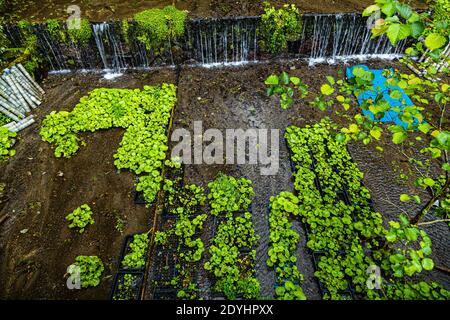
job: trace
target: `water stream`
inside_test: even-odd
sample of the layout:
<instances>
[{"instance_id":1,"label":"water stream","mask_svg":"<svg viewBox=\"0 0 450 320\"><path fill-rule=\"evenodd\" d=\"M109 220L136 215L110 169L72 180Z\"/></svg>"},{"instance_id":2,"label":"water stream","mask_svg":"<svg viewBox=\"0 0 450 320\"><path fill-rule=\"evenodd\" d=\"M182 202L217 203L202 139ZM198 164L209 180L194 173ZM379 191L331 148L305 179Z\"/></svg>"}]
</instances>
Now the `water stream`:
<instances>
[{"instance_id":1,"label":"water stream","mask_svg":"<svg viewBox=\"0 0 450 320\"><path fill-rule=\"evenodd\" d=\"M43 25L34 26L33 29L38 38L38 45L48 63L49 71L58 73L85 70L105 70L109 73L116 74L128 69L144 69L182 64L197 65L208 67L235 65L265 61L269 55L260 48L260 39L257 30L260 17L228 17L190 20L187 24L185 35L180 39L166 43L163 49L157 52L147 50L143 44L139 42L133 22L126 37L123 33L120 22L108 22L92 24L93 36L91 42L85 45L79 45L69 40L64 43L55 41ZM403 53L406 45L405 41L400 42L394 49L385 35L371 40L371 33L367 25L367 20L359 14L307 14L303 16L303 29L301 38L297 41L289 43L288 58L306 58L310 64L321 63L334 63L351 59L390 58L397 57ZM19 27L6 25L5 32L15 46L19 46L24 40Z\"/></svg>"}]
</instances>

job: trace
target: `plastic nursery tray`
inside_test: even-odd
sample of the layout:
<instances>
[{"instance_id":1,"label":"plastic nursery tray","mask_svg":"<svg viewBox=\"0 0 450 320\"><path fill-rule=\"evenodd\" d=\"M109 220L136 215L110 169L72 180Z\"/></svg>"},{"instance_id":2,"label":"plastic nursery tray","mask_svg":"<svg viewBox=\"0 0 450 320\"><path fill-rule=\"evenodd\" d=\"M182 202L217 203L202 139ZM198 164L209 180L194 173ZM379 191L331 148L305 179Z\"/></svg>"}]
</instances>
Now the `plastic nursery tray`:
<instances>
[{"instance_id":1,"label":"plastic nursery tray","mask_svg":"<svg viewBox=\"0 0 450 320\"><path fill-rule=\"evenodd\" d=\"M147 260L148 246L146 249L144 253L144 257L145 263L143 267L141 268L135 269L124 267L122 266L122 262L124 258L127 254L131 252L131 249L129 245L130 245L134 238L134 236L140 234L140 233L130 235L126 236L122 247L119 262L119 267L118 265L119 272L142 272L144 271L146 266Z\"/></svg>"},{"instance_id":2,"label":"plastic nursery tray","mask_svg":"<svg viewBox=\"0 0 450 320\"><path fill-rule=\"evenodd\" d=\"M110 300L139 300L141 291L143 284L144 273L140 272L119 272L115 275L112 287L110 298ZM135 278L132 283L132 286L130 296L124 297L120 297L120 292L119 285L123 283L126 274L132 274Z\"/></svg>"},{"instance_id":3,"label":"plastic nursery tray","mask_svg":"<svg viewBox=\"0 0 450 320\"><path fill-rule=\"evenodd\" d=\"M138 192L135 187L134 189L133 187L133 191L134 203L138 205L145 205L147 204L145 200L142 192Z\"/></svg>"},{"instance_id":4,"label":"plastic nursery tray","mask_svg":"<svg viewBox=\"0 0 450 320\"><path fill-rule=\"evenodd\" d=\"M153 267L153 280L160 282L170 282L173 278L177 276L177 271L176 264L178 263L177 258L177 254L172 250L158 250L154 256L155 261Z\"/></svg>"},{"instance_id":5,"label":"plastic nursery tray","mask_svg":"<svg viewBox=\"0 0 450 320\"><path fill-rule=\"evenodd\" d=\"M176 290L172 288L162 287L156 287L153 294L153 300L176 300L177 298L177 292Z\"/></svg>"}]
</instances>

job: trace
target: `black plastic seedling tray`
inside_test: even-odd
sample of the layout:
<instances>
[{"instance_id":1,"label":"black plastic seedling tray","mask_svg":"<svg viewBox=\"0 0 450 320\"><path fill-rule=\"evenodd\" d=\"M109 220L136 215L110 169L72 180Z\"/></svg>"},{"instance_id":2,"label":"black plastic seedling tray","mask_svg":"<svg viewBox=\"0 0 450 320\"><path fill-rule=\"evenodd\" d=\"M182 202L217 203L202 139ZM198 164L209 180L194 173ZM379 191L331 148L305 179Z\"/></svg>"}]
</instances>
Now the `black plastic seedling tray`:
<instances>
[{"instance_id":1,"label":"black plastic seedling tray","mask_svg":"<svg viewBox=\"0 0 450 320\"><path fill-rule=\"evenodd\" d=\"M110 298L110 300L139 300L141 291L143 285L144 273L140 272L118 272L114 278ZM123 282L125 278L125 276L129 274L135 277L132 283L131 292L125 297L120 297L120 291L119 287Z\"/></svg>"},{"instance_id":2,"label":"black plastic seedling tray","mask_svg":"<svg viewBox=\"0 0 450 320\"><path fill-rule=\"evenodd\" d=\"M134 203L138 205L145 205L147 204L145 200L142 192L138 192L135 187L134 189L133 187L133 191Z\"/></svg>"},{"instance_id":3,"label":"black plastic seedling tray","mask_svg":"<svg viewBox=\"0 0 450 320\"><path fill-rule=\"evenodd\" d=\"M130 235L126 236L122 247L119 262L119 267L118 265L119 272L142 272L144 271L146 266L147 260L148 246L146 249L144 253L144 257L145 263L143 267L141 268L136 269L124 267L122 264L122 262L124 258L127 254L131 252L130 244L131 244L133 240L135 235L138 235L136 234L132 234L134 235Z\"/></svg>"},{"instance_id":4,"label":"black plastic seedling tray","mask_svg":"<svg viewBox=\"0 0 450 320\"><path fill-rule=\"evenodd\" d=\"M170 288L162 287L164 288L156 287L153 296L153 300L176 300L177 296L177 292L176 290L172 288Z\"/></svg>"}]
</instances>

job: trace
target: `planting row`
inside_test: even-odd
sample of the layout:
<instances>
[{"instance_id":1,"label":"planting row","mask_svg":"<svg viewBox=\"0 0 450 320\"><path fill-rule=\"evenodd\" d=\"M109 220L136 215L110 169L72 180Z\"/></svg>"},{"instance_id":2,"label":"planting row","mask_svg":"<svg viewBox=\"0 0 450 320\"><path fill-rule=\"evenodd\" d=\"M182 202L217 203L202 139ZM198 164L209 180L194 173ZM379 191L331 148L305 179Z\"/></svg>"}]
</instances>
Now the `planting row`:
<instances>
[{"instance_id":1,"label":"planting row","mask_svg":"<svg viewBox=\"0 0 450 320\"><path fill-rule=\"evenodd\" d=\"M306 227L307 235L307 246L314 254L316 270L315 274L325 299L347 299L354 294L359 297L371 299L389 298L393 299L402 297L397 290L405 290L405 297L412 295L416 298L445 298L449 293L436 284L419 283L413 284L406 282L405 276L412 276L424 270L429 270L433 267L428 257L431 252L431 242L424 232L409 224L407 219L401 217L399 222L390 222L391 230L383 229L381 215L372 210L369 191L361 184L363 175L352 160L345 143L336 141L334 134L336 127L329 119L325 119L312 127L300 128L292 126L286 130L286 139L292 154L292 160L296 170L294 184L297 198L290 202L298 203L298 214ZM384 286L385 290L374 290L373 286L368 285L368 279L374 280L378 289ZM372 279L371 270L381 270L383 274ZM413 285L419 286L423 291L410 291ZM420 249L416 251L415 243Z\"/></svg>"}]
</instances>

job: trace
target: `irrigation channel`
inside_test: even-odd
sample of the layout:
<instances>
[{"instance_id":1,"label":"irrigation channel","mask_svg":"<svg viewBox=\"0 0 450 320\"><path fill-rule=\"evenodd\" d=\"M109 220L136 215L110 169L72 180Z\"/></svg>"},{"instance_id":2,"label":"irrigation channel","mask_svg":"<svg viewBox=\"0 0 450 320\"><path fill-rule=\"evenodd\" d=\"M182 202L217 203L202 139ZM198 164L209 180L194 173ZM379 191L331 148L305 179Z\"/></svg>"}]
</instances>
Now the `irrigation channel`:
<instances>
[{"instance_id":1,"label":"irrigation channel","mask_svg":"<svg viewBox=\"0 0 450 320\"><path fill-rule=\"evenodd\" d=\"M282 138L288 125L302 126L319 122L323 115L310 106L297 103L286 111L281 110L276 100L267 97L264 81L268 75L287 70L310 86L313 94L318 93L326 75L341 77L344 63L354 58L392 57L403 52L405 44L393 48L384 37L372 41L364 19L356 14L304 15L304 30L301 40L289 44L289 54L284 61L274 61L258 47L257 17L190 20L184 38L172 45L166 56L156 58L132 37L127 44L120 34L116 23L93 24L94 38L89 46L81 48L74 45L66 47L52 41L47 31L39 26L35 27L41 49L46 55L52 74L44 81L45 99L35 115L39 123L51 110L71 110L81 97L97 87L126 88L139 88L164 82L176 84L178 101L174 109L171 128L184 128L193 132L193 121L203 121L203 129L252 128L279 129ZM6 208L17 213L5 225L11 235L3 254L10 263L1 263L0 279L6 284L0 291L0 296L27 298L55 298L76 299L108 298L118 266L124 235L145 232L153 226L161 227L165 220L159 214L165 199L161 198L150 208L134 203L133 175L126 173L117 174L113 164L113 157L124 131L118 129L83 135L86 144L72 160L64 161L56 160L49 145L41 141L37 126L26 129L16 155L2 174L10 190ZM204 187L221 172L237 177L244 177L252 181L255 194L251 207L254 228L260 239L256 247L256 277L261 283L261 297L274 297L275 279L274 271L267 267L269 232L269 198L283 191L293 191L291 162L285 140L280 138L279 171L275 176L261 176L259 167L254 165L185 165L182 176L185 184L194 183ZM398 216L399 195L408 187L396 180L396 168L391 167L391 160L398 157L388 145L384 154L359 146L350 146L351 155L365 175L364 182L371 192L376 210L382 213L385 221ZM105 261L107 277L100 286L88 291L73 292L66 289L59 279L73 259L73 253L99 255ZM65 222L63 213L78 205L78 195L91 199L94 211L100 209L99 221L83 235L83 243L77 238L67 241L69 231L61 227ZM149 260L141 282L140 299L173 299L175 292L156 287L153 281L158 271L158 263L167 264L172 255L153 245L148 253ZM298 268L305 278L301 285L308 299L320 299L322 295L315 277L312 255L306 248L305 226L293 220L294 229L301 235L296 254ZM448 232L431 232L433 243L433 259L444 266L449 260L447 246L450 241ZM198 266L197 280L202 298L217 299L210 290L211 282L202 265L206 262L207 254ZM201 237L208 249L217 226L214 220L209 216ZM108 80L96 73L65 73L81 70L123 72L123 76ZM370 68L402 67L396 60L377 60L368 62ZM438 271L432 271L429 278L449 288L450 276ZM8 25L7 34L16 42L22 41L19 29ZM123 235L114 230L118 216L128 221ZM209 209L206 205L198 210L207 214ZM62 213L55 219L51 213ZM329 61L335 64L316 64ZM169 151L176 143L170 142Z\"/></svg>"}]
</instances>

